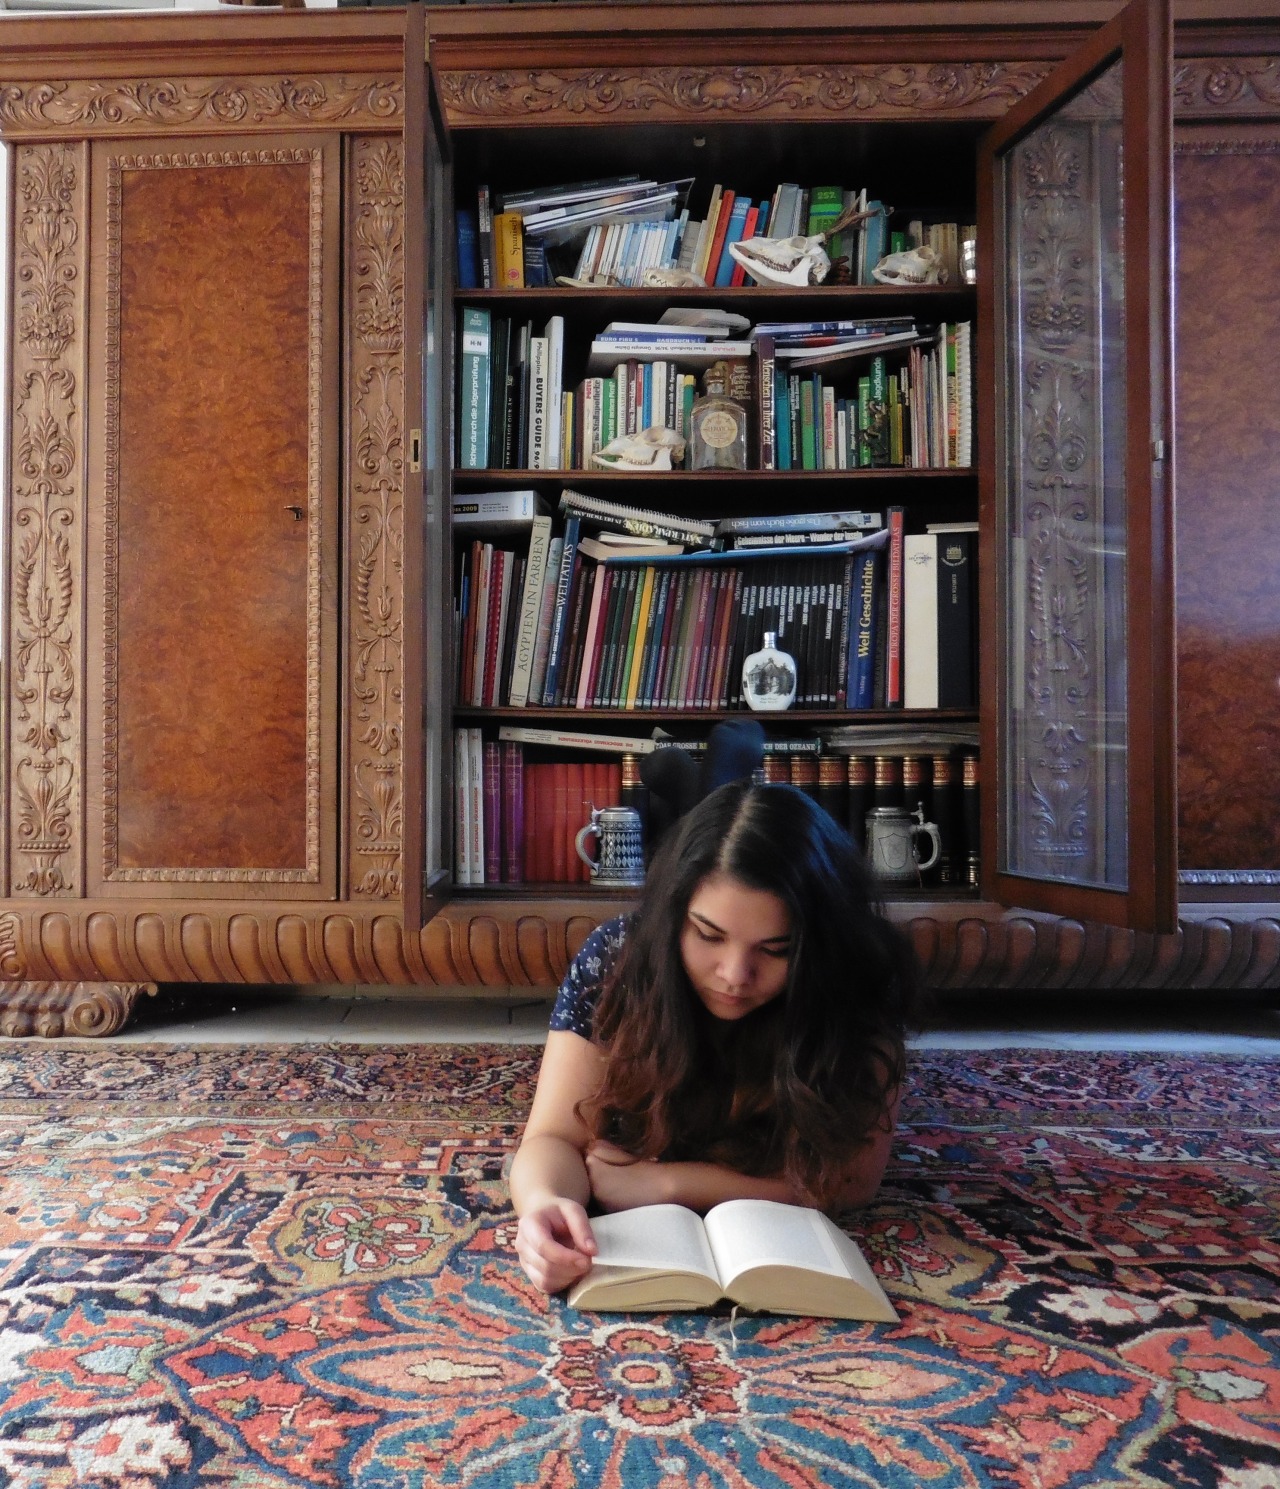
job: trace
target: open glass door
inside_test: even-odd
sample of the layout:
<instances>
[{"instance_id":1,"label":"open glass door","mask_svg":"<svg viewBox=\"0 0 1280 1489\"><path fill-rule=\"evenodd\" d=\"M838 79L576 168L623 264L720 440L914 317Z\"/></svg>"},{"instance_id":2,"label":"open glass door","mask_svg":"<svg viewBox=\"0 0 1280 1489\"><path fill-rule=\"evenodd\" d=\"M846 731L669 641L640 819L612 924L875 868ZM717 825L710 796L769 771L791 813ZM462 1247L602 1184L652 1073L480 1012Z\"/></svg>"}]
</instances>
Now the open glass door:
<instances>
[{"instance_id":1,"label":"open glass door","mask_svg":"<svg viewBox=\"0 0 1280 1489\"><path fill-rule=\"evenodd\" d=\"M451 724L447 678L448 613L449 391L447 372L452 360L449 298L453 272L453 230L449 140L444 114L430 73L425 4L409 3L405 11L404 281L405 353L404 523L403 586L405 599L404 694L403 894L405 933L412 933L441 908L451 888L452 775Z\"/></svg>"},{"instance_id":2,"label":"open glass door","mask_svg":"<svg viewBox=\"0 0 1280 1489\"><path fill-rule=\"evenodd\" d=\"M979 245L988 262L980 278L980 324L992 330L979 362L982 385L981 489L984 663L982 761L995 798L984 815L985 890L1001 903L1153 931L1176 925L1171 304L1171 22L1169 0L1135 0L991 130L979 155Z\"/></svg>"}]
</instances>

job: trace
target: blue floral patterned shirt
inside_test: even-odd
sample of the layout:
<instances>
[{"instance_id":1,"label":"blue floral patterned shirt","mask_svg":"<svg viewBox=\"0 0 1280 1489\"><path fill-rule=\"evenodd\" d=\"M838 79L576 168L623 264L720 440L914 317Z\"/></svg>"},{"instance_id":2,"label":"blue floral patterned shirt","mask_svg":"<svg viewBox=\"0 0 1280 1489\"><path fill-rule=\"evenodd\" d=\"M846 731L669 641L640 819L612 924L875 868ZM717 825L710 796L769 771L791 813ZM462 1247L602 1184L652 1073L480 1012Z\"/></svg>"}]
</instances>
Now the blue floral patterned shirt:
<instances>
[{"instance_id":1,"label":"blue floral patterned shirt","mask_svg":"<svg viewBox=\"0 0 1280 1489\"><path fill-rule=\"evenodd\" d=\"M631 916L622 914L600 925L590 934L569 968L559 989L549 1023L550 1031L569 1031L588 1039L592 1037L595 1008L606 981L617 962L625 941Z\"/></svg>"}]
</instances>

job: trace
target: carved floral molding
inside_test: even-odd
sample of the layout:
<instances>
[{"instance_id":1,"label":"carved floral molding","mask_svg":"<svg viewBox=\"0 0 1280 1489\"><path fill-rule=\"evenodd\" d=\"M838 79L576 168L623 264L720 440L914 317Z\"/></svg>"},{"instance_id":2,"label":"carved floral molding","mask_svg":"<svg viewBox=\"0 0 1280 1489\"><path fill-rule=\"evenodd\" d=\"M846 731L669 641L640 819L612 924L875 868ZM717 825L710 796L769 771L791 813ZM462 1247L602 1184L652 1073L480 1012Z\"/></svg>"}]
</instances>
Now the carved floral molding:
<instances>
[{"instance_id":1,"label":"carved floral molding","mask_svg":"<svg viewBox=\"0 0 1280 1489\"><path fill-rule=\"evenodd\" d=\"M350 318L351 378L349 501L349 795L351 859L348 872L352 895L380 899L399 898L403 874L403 482L404 149L398 139L356 139L352 145L354 189L350 197L350 273L346 307Z\"/></svg>"},{"instance_id":2,"label":"carved floral molding","mask_svg":"<svg viewBox=\"0 0 1280 1489\"><path fill-rule=\"evenodd\" d=\"M565 71L545 69L442 73L441 88L450 122L486 120L528 123L552 114L567 119L622 114L628 122L691 117L762 117L782 119L845 116L889 118L903 116L945 117L958 116L999 117L1049 72L1048 63L943 63L909 62L889 64L636 67Z\"/></svg>"},{"instance_id":3,"label":"carved floral molding","mask_svg":"<svg viewBox=\"0 0 1280 1489\"><path fill-rule=\"evenodd\" d=\"M403 124L404 94L401 78L312 76L304 78L246 76L237 78L91 79L10 83L0 88L0 135L12 138L61 135L98 137L137 131L140 125L152 130L247 131L263 129L338 127L352 129L398 128Z\"/></svg>"},{"instance_id":4,"label":"carved floral molding","mask_svg":"<svg viewBox=\"0 0 1280 1489\"><path fill-rule=\"evenodd\" d=\"M12 512L8 562L11 604L8 622L9 766L8 883L12 895L52 896L76 893L82 836L81 680L83 575L81 555L85 474L83 408L86 290L87 146L59 144L20 147L15 151L14 314L12 370Z\"/></svg>"}]
</instances>

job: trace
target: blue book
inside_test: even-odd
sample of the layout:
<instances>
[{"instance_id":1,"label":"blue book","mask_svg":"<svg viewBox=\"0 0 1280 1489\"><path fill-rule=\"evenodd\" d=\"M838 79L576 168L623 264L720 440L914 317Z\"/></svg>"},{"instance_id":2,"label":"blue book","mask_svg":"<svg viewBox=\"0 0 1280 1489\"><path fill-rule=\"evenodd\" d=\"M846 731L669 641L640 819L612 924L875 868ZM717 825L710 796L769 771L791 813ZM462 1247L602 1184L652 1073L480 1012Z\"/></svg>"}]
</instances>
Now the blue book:
<instances>
[{"instance_id":1,"label":"blue book","mask_svg":"<svg viewBox=\"0 0 1280 1489\"><path fill-rule=\"evenodd\" d=\"M581 519L576 513L566 516L565 529L551 628L547 663L541 702L545 706L552 706L568 642L569 616L569 601L580 533Z\"/></svg>"},{"instance_id":2,"label":"blue book","mask_svg":"<svg viewBox=\"0 0 1280 1489\"><path fill-rule=\"evenodd\" d=\"M776 469L785 471L793 469L793 449L789 384L789 378L775 370L775 433Z\"/></svg>"},{"instance_id":3,"label":"blue book","mask_svg":"<svg viewBox=\"0 0 1280 1489\"><path fill-rule=\"evenodd\" d=\"M872 271L875 266L886 253L887 231L887 212L882 203L877 201L867 202L867 208L874 214L867 218L864 225L864 270L862 280L863 285L871 286L876 284Z\"/></svg>"},{"instance_id":4,"label":"blue book","mask_svg":"<svg viewBox=\"0 0 1280 1489\"><path fill-rule=\"evenodd\" d=\"M752 205L751 199L741 196L736 196L733 203L719 261L716 269L714 283L715 287L729 287L736 263L729 251L730 244L740 241L743 235L747 214Z\"/></svg>"},{"instance_id":5,"label":"blue book","mask_svg":"<svg viewBox=\"0 0 1280 1489\"><path fill-rule=\"evenodd\" d=\"M479 244L477 214L473 209L462 207L456 213L457 269L457 287L464 289L477 288L480 284Z\"/></svg>"},{"instance_id":6,"label":"blue book","mask_svg":"<svg viewBox=\"0 0 1280 1489\"><path fill-rule=\"evenodd\" d=\"M849 708L868 708L873 707L878 616L877 589L879 582L878 549L868 549L855 553L849 613L847 620L850 638L846 692L846 703Z\"/></svg>"}]
</instances>

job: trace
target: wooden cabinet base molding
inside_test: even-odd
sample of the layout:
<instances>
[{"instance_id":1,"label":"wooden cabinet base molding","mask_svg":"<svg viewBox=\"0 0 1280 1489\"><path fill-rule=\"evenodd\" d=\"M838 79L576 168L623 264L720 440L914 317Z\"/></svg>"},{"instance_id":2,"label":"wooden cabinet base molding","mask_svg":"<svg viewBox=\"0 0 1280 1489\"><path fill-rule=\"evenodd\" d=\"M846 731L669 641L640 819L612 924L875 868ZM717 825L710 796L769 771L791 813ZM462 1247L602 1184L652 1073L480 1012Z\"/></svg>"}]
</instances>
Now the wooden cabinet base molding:
<instances>
[{"instance_id":1,"label":"wooden cabinet base molding","mask_svg":"<svg viewBox=\"0 0 1280 1489\"><path fill-rule=\"evenodd\" d=\"M0 984L0 1033L6 1037L105 1037L117 1033L127 1021L139 996L157 992L155 983L35 982Z\"/></svg>"},{"instance_id":2,"label":"wooden cabinet base molding","mask_svg":"<svg viewBox=\"0 0 1280 1489\"><path fill-rule=\"evenodd\" d=\"M97 902L73 917L45 905L0 916L0 973L13 980L0 983L0 1032L8 1036L111 1035L124 1024L138 995L162 982L275 985L390 985L553 988L594 925L625 908L625 902L564 900L470 902L448 906L416 937L405 937L400 917L373 909L247 906L194 912L166 906L139 912ZM909 930L930 986L940 991L1084 989L1098 991L1198 989L1251 990L1280 988L1280 920L1259 917L1238 906L1185 915L1174 934L1160 936L971 902L922 908L897 904L890 914Z\"/></svg>"}]
</instances>

